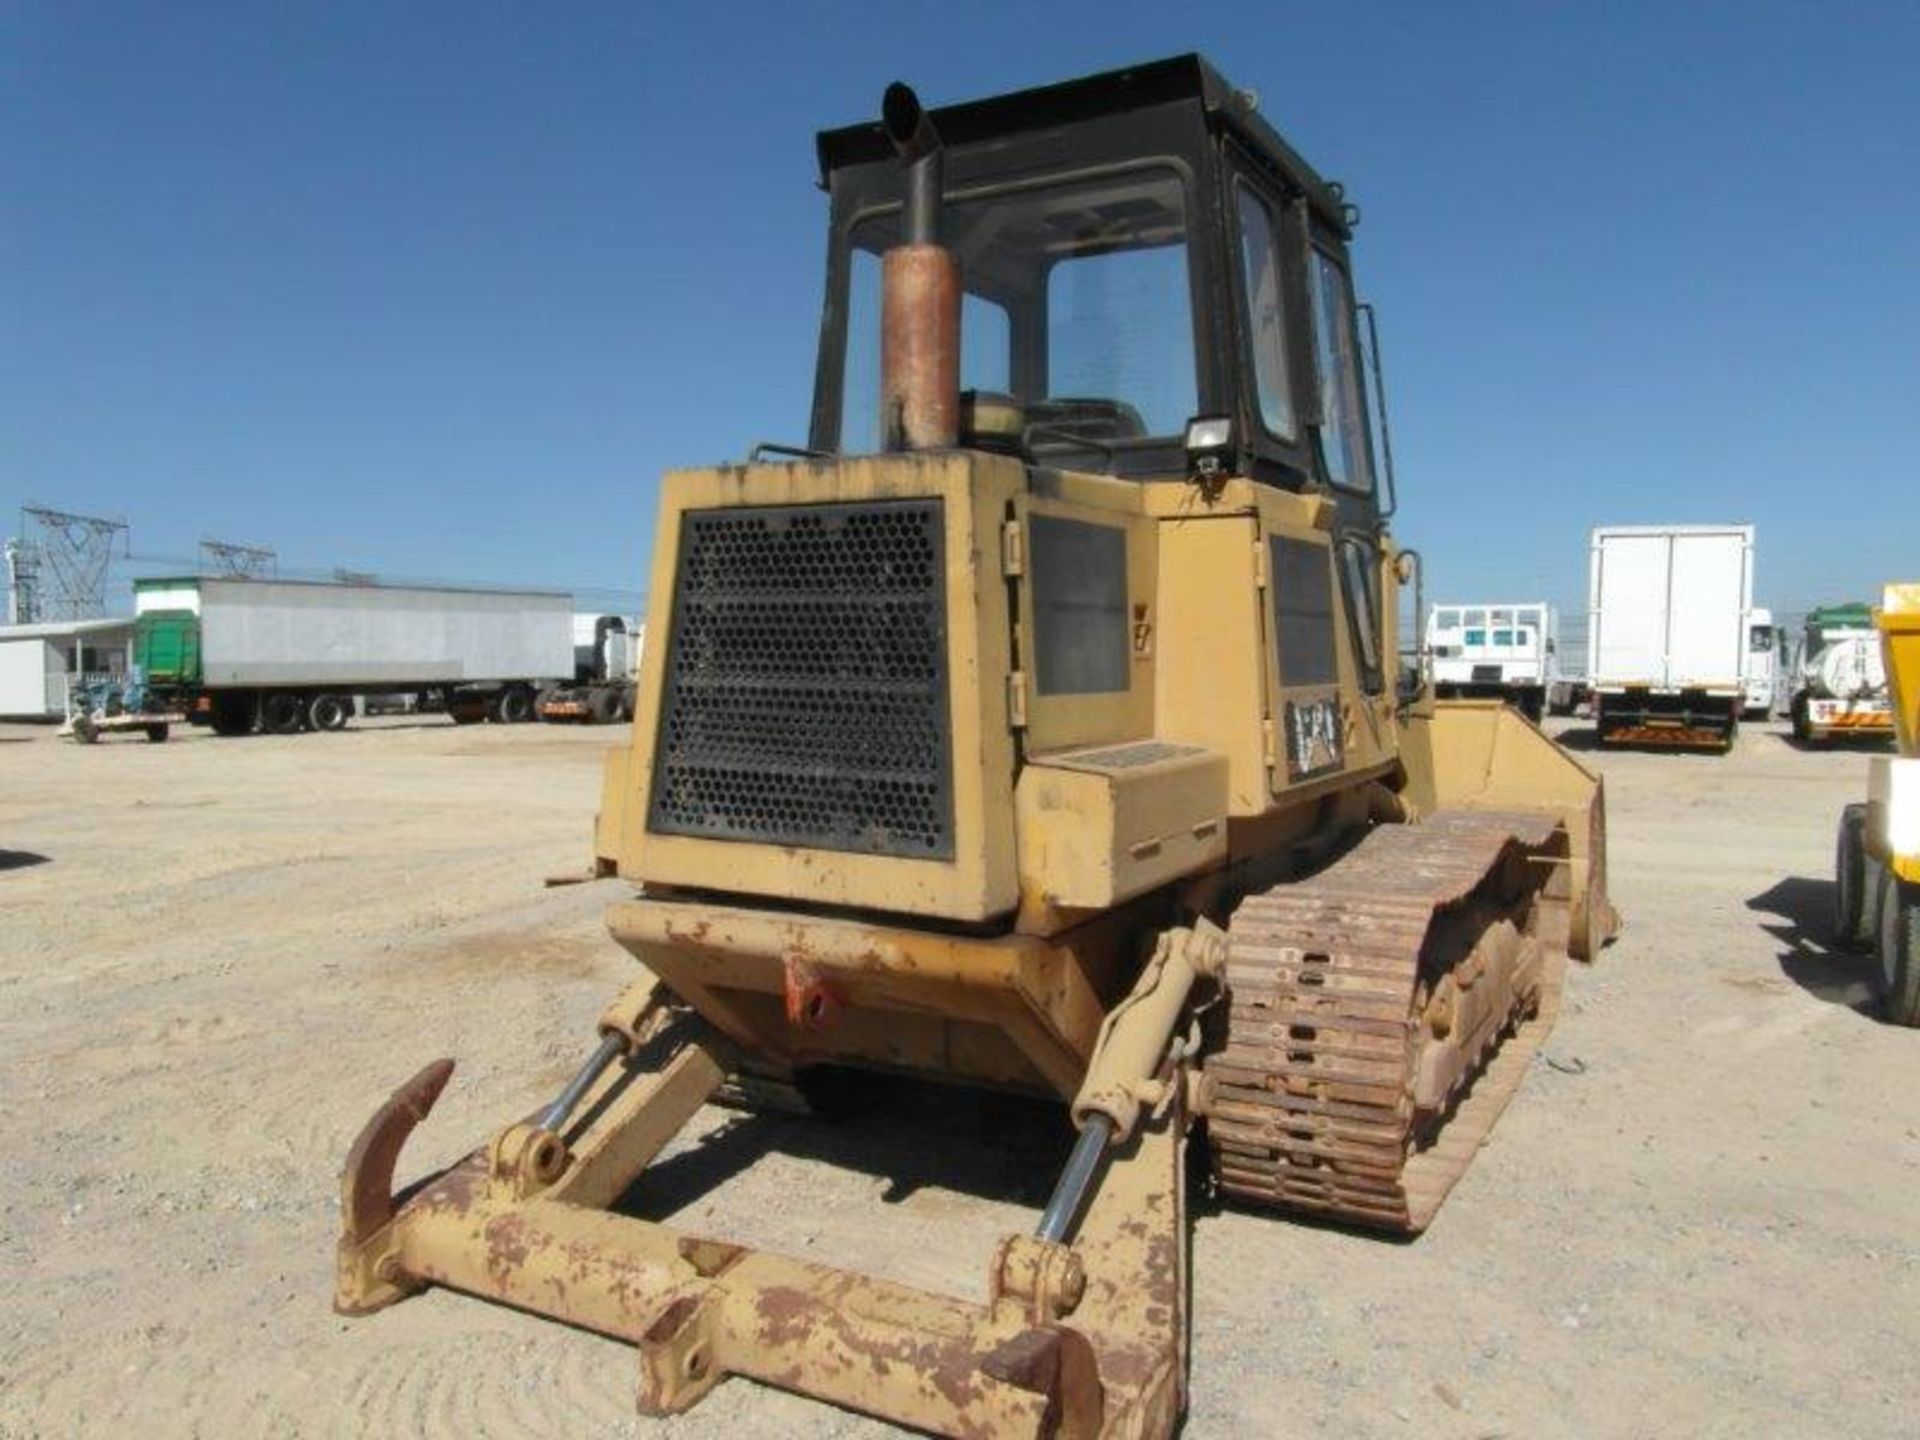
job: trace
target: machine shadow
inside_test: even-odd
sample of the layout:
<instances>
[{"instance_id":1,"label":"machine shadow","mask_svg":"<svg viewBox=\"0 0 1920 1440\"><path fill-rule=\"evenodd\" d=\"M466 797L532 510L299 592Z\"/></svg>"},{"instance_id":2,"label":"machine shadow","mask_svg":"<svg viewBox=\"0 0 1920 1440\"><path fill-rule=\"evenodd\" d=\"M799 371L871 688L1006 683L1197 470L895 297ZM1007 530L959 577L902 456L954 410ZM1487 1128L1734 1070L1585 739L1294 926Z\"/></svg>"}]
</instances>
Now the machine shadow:
<instances>
[{"instance_id":1,"label":"machine shadow","mask_svg":"<svg viewBox=\"0 0 1920 1440\"><path fill-rule=\"evenodd\" d=\"M26 868L51 862L50 857L34 852L6 850L0 848L0 872Z\"/></svg>"},{"instance_id":2,"label":"machine shadow","mask_svg":"<svg viewBox=\"0 0 1920 1440\"><path fill-rule=\"evenodd\" d=\"M1568 751L1581 752L1596 752L1601 749L1597 729L1590 725L1576 725L1551 736L1557 744Z\"/></svg>"},{"instance_id":3,"label":"machine shadow","mask_svg":"<svg viewBox=\"0 0 1920 1440\"><path fill-rule=\"evenodd\" d=\"M1870 1016L1876 1013L1870 957L1837 949L1830 938L1834 883L1830 880L1797 876L1784 878L1745 902L1748 909L1775 917L1776 923L1761 922L1761 928L1787 947L1777 957L1782 973L1816 998Z\"/></svg>"},{"instance_id":4,"label":"machine shadow","mask_svg":"<svg viewBox=\"0 0 1920 1440\"><path fill-rule=\"evenodd\" d=\"M881 1200L896 1205L923 1187L941 1188L981 1199L1042 1208L1070 1150L1075 1135L1060 1104L898 1077L868 1076L846 1107L860 1110L857 1119L741 1111L685 1149L655 1161L613 1207L622 1213L650 1221L664 1221L770 1154L817 1161L835 1170L853 1171L887 1181Z\"/></svg>"}]
</instances>

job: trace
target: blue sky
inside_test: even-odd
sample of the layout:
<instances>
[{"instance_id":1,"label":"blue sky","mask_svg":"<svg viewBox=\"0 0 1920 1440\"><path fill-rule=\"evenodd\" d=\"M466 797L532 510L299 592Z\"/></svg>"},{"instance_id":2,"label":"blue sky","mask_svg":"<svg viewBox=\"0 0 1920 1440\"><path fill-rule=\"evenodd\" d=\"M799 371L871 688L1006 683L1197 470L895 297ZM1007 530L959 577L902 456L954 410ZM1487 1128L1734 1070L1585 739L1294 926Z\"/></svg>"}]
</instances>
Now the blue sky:
<instances>
[{"instance_id":1,"label":"blue sky","mask_svg":"<svg viewBox=\"0 0 1920 1440\"><path fill-rule=\"evenodd\" d=\"M0 528L25 499L130 518L135 570L165 568L206 536L272 544L289 568L571 587L599 602L644 583L656 479L665 468L739 457L755 439L804 439L824 250L812 131L872 116L885 82L903 77L939 104L1195 48L1205 52L1325 174L1342 179L1365 213L1355 246L1360 286L1382 309L1403 505L1396 532L1426 553L1433 595L1584 599L1586 530L1595 523L1749 519L1759 527L1758 598L1790 611L1920 570L1920 376L1919 5L1337 5L865 6L15 3L0 7Z\"/></svg>"}]
</instances>

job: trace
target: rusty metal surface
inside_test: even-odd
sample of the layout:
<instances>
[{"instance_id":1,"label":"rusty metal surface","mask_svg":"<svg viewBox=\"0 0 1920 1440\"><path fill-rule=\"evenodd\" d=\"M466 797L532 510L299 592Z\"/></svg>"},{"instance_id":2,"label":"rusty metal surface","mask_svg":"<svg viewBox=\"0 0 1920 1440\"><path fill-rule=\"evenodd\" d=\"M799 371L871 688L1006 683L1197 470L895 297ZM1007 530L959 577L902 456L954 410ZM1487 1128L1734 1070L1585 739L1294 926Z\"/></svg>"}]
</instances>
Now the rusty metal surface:
<instances>
[{"instance_id":1,"label":"rusty metal surface","mask_svg":"<svg viewBox=\"0 0 1920 1440\"><path fill-rule=\"evenodd\" d=\"M1565 958L1540 887L1553 872L1548 846L1560 843L1553 816L1443 810L1421 825L1382 827L1320 875L1245 900L1233 916L1227 970L1230 1004L1226 1045L1205 1063L1210 1089L1209 1131L1215 1173L1223 1190L1238 1198L1380 1229L1415 1233L1426 1226L1507 1103L1555 1016Z\"/></svg>"},{"instance_id":2,"label":"rusty metal surface","mask_svg":"<svg viewBox=\"0 0 1920 1440\"><path fill-rule=\"evenodd\" d=\"M984 1299L975 1303L686 1233L607 1210L669 1137L720 1084L731 1048L695 1016L653 1005L651 981L615 1002L606 1024L646 1042L591 1088L567 1134L516 1123L458 1164L425 1180L398 1206L387 1189L401 1145L446 1084L450 1063L428 1066L380 1108L357 1144L344 1181L348 1227L340 1242L336 1307L363 1315L426 1285L446 1286L626 1340L639 1350L638 1408L660 1416L686 1410L728 1375L743 1375L933 1433L966 1436L1169 1436L1183 1404L1185 1355L1184 1088L1179 1085L1113 1156L1072 1246L1010 1235L991 1256Z\"/></svg>"},{"instance_id":3,"label":"rusty metal surface","mask_svg":"<svg viewBox=\"0 0 1920 1440\"><path fill-rule=\"evenodd\" d=\"M959 434L960 276L953 254L936 245L899 245L885 252L883 263L882 408L889 449L935 449L955 446Z\"/></svg>"}]
</instances>

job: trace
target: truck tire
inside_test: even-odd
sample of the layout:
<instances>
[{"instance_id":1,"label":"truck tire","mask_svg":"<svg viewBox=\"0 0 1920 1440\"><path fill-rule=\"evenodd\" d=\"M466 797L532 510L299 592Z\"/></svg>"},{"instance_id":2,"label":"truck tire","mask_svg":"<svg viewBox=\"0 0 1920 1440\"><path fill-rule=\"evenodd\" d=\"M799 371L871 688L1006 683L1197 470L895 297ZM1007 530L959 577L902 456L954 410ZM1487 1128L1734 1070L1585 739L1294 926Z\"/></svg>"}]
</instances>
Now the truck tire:
<instances>
[{"instance_id":1,"label":"truck tire","mask_svg":"<svg viewBox=\"0 0 1920 1440\"><path fill-rule=\"evenodd\" d=\"M1865 901L1869 861L1864 850L1864 831L1867 807L1859 802L1844 806L1837 833L1831 935L1832 943L1840 950L1859 951L1870 942L1875 918Z\"/></svg>"},{"instance_id":2,"label":"truck tire","mask_svg":"<svg viewBox=\"0 0 1920 1440\"><path fill-rule=\"evenodd\" d=\"M1800 745L1804 746L1812 744L1812 736L1807 699L1804 694L1798 694L1793 697L1790 708L1793 737Z\"/></svg>"},{"instance_id":3,"label":"truck tire","mask_svg":"<svg viewBox=\"0 0 1920 1440\"><path fill-rule=\"evenodd\" d=\"M1882 1006L1887 1019L1897 1025L1920 1028L1920 886L1888 873L1881 883L1877 945Z\"/></svg>"},{"instance_id":4,"label":"truck tire","mask_svg":"<svg viewBox=\"0 0 1920 1440\"><path fill-rule=\"evenodd\" d=\"M593 691L590 702L590 714L592 723L597 724L617 723L620 717L622 707L619 692L609 688L600 688Z\"/></svg>"},{"instance_id":5,"label":"truck tire","mask_svg":"<svg viewBox=\"0 0 1920 1440\"><path fill-rule=\"evenodd\" d=\"M290 735L299 733L305 727L307 706L302 696L288 692L271 692L261 701L261 727L267 734Z\"/></svg>"},{"instance_id":6,"label":"truck tire","mask_svg":"<svg viewBox=\"0 0 1920 1440\"><path fill-rule=\"evenodd\" d=\"M257 702L254 696L246 694L216 693L209 700L209 723L215 734L222 737L232 737L248 735L254 730L257 718Z\"/></svg>"},{"instance_id":7,"label":"truck tire","mask_svg":"<svg viewBox=\"0 0 1920 1440\"><path fill-rule=\"evenodd\" d=\"M445 703L446 712L456 725L470 725L480 723L488 718L492 707L487 696L449 696Z\"/></svg>"},{"instance_id":8,"label":"truck tire","mask_svg":"<svg viewBox=\"0 0 1920 1440\"><path fill-rule=\"evenodd\" d=\"M153 723L143 727L147 740L151 743L164 743L169 739L170 727L168 723Z\"/></svg>"},{"instance_id":9,"label":"truck tire","mask_svg":"<svg viewBox=\"0 0 1920 1440\"><path fill-rule=\"evenodd\" d=\"M496 722L504 724L521 724L535 719L532 693L524 687L515 686L504 689L498 693L494 703L492 717Z\"/></svg>"},{"instance_id":10,"label":"truck tire","mask_svg":"<svg viewBox=\"0 0 1920 1440\"><path fill-rule=\"evenodd\" d=\"M348 718L348 705L344 697L332 694L322 694L314 697L309 704L307 715L309 725L315 732L329 732L344 729Z\"/></svg>"}]
</instances>

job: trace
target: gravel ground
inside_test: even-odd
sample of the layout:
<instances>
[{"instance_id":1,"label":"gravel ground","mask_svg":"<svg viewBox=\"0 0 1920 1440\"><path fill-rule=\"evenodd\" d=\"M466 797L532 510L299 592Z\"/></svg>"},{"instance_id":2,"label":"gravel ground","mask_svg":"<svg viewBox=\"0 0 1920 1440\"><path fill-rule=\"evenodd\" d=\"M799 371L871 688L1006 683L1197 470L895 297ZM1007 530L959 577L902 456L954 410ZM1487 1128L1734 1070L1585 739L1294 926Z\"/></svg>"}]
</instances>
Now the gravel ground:
<instances>
[{"instance_id":1,"label":"gravel ground","mask_svg":"<svg viewBox=\"0 0 1920 1440\"><path fill-rule=\"evenodd\" d=\"M593 1018L632 968L598 923L619 882L546 889L542 877L582 868L607 732L379 721L341 735L72 746L39 729L0 725L0 1277L0 1435L886 1435L882 1425L737 1380L667 1425L634 1416L632 1352L609 1341L438 1291L351 1324L328 1310L337 1170L354 1130L391 1085L434 1054L460 1056L461 1072L408 1153L416 1164L447 1158L550 1095L589 1048ZM1407 1245L1237 1213L1202 1213L1195 1224L1192 1436L1912 1435L1920 1412L1920 1124L1912 1102L1920 1036L1875 1021L1861 960L1830 954L1821 940L1832 829L1841 804L1865 792L1861 754L1800 752L1777 733L1750 726L1732 756L1589 755L1607 774L1614 892L1628 928L1597 965L1573 973L1566 1011L1527 1083L1429 1234ZM858 1130L708 1111L655 1169L648 1209L691 1227L977 1297L995 1238L1030 1224L1064 1150L1057 1111L945 1093L904 1097Z\"/></svg>"}]
</instances>

